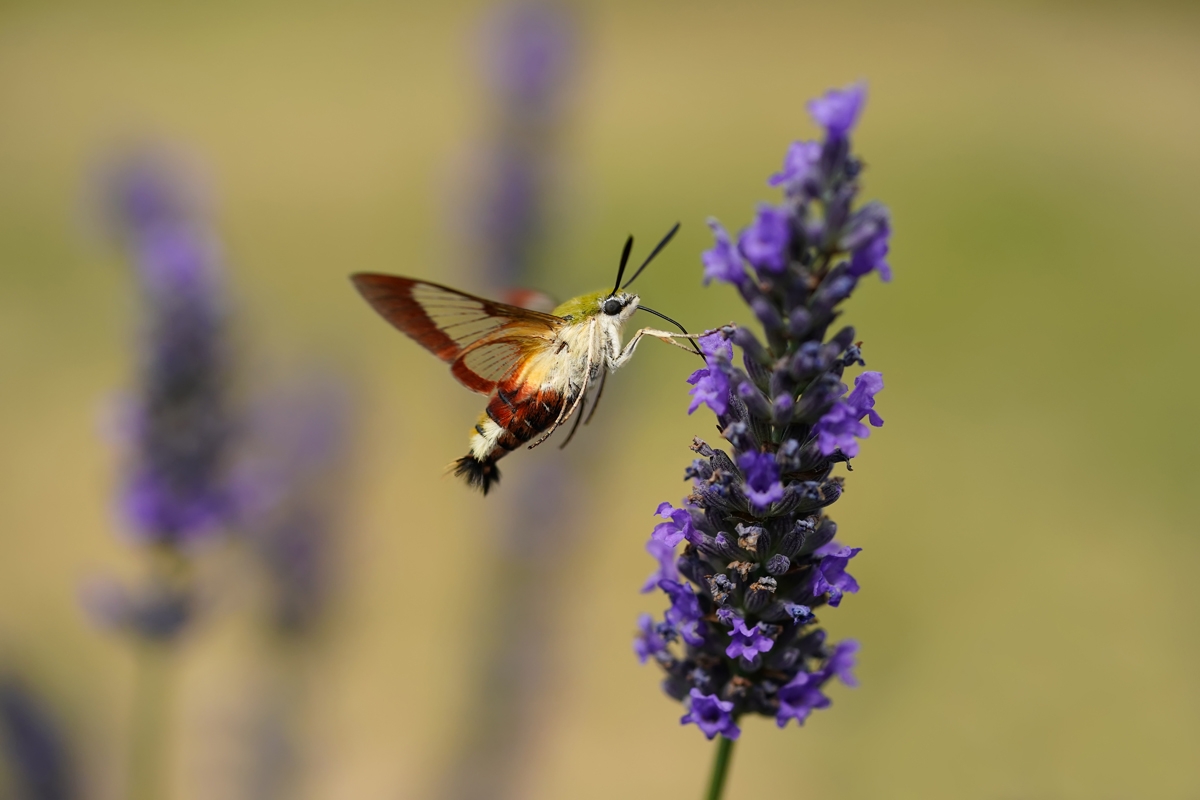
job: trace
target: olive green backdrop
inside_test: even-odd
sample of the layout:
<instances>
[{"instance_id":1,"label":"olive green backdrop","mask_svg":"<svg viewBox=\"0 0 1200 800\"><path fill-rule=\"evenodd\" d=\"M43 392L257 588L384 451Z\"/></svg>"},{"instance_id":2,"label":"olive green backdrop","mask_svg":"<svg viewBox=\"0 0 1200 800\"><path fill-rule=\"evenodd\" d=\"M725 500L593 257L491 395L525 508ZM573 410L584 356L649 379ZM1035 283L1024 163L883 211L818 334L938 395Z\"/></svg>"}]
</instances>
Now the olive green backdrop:
<instances>
[{"instance_id":1,"label":"olive green backdrop","mask_svg":"<svg viewBox=\"0 0 1200 800\"><path fill-rule=\"evenodd\" d=\"M699 286L706 216L745 225L790 140L815 135L802 103L828 87L866 78L871 96L855 142L868 163L866 193L894 211L893 284L869 279L846 309L887 387L878 400L887 425L869 438L833 514L847 543L865 548L853 570L864 590L822 617L834 635L862 641L861 688L833 690L834 705L798 730L749 719L735 761L730 798L1183 798L1200 796L1200 726L1196 415L1200 224L1200 15L1183 4L660 3L580 6L586 54L563 145L563 187L539 287L563 297L607 285L626 233L647 244L678 219L683 232L639 283L645 301L697 329L742 317L731 289ZM92 797L119 797L131 664L124 646L85 624L76 602L80 582L96 572L136 575L137 553L119 542L110 500L118 463L103 434L105 407L132 376L133 290L121 256L89 234L82 202L87 170L111 145L146 136L181 143L209 167L245 366L320 358L356 379L359 435L342 534L343 585L314 658L301 736L309 748L302 798L421 798L436 782L468 709L462 707L496 518L514 512L504 493L481 500L441 473L461 452L479 403L426 354L375 319L344 278L355 269L394 271L477 289L456 205L489 116L473 63L481 5L255 2L160 8L160 4L6 3L0 19L0 666L19 671L54 703L76 742ZM580 546L563 561L553 674L544 691L535 757L524 769L528 798L698 797L711 749L630 652L635 616L664 602L636 591L653 564L642 550L657 502L681 498L691 436L713 430L707 410L686 417L688 357L652 342L611 383L600 418L563 453L548 447L506 461L507 476L551 460L584 474L590 494L574 516ZM246 590L216 583L207 622L182 652L175 776L179 798L236 798L247 770L245 707L270 681L270 652L244 614Z\"/></svg>"}]
</instances>

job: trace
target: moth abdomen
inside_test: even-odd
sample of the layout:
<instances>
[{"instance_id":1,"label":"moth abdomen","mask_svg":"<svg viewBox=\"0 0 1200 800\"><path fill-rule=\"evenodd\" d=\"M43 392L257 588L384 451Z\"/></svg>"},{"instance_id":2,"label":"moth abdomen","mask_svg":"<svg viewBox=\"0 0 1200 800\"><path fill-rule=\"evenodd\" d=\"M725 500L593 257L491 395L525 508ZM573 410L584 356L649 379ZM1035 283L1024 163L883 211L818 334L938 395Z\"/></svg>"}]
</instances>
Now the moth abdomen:
<instances>
[{"instance_id":1,"label":"moth abdomen","mask_svg":"<svg viewBox=\"0 0 1200 800\"><path fill-rule=\"evenodd\" d=\"M459 477L463 477L469 486L479 489L486 496L491 486L498 483L500 478L500 473L494 459L489 458L481 459L476 458L474 454L469 454L454 462L454 474Z\"/></svg>"}]
</instances>

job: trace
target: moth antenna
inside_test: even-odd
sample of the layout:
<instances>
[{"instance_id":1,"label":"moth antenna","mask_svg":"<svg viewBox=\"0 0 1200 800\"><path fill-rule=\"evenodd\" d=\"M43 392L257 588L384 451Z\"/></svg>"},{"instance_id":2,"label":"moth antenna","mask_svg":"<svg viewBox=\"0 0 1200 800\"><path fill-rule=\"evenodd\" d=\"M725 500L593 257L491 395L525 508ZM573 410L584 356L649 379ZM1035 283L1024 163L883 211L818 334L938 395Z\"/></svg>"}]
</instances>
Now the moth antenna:
<instances>
[{"instance_id":1,"label":"moth antenna","mask_svg":"<svg viewBox=\"0 0 1200 800\"><path fill-rule=\"evenodd\" d=\"M624 289L631 285L641 273L671 240L680 228L680 224L678 221L651 252L629 280L619 287Z\"/></svg>"},{"instance_id":2,"label":"moth antenna","mask_svg":"<svg viewBox=\"0 0 1200 800\"><path fill-rule=\"evenodd\" d=\"M633 243L633 237L631 234L627 239L622 252L620 260L619 268L614 286L611 295L615 295L621 286L621 282L630 256Z\"/></svg>"},{"instance_id":3,"label":"moth antenna","mask_svg":"<svg viewBox=\"0 0 1200 800\"><path fill-rule=\"evenodd\" d=\"M661 313L644 305L639 304L636 310L642 310L659 317L676 326L686 335L691 336L680 323ZM695 352L703 358L703 354L694 339L689 339Z\"/></svg>"}]
</instances>

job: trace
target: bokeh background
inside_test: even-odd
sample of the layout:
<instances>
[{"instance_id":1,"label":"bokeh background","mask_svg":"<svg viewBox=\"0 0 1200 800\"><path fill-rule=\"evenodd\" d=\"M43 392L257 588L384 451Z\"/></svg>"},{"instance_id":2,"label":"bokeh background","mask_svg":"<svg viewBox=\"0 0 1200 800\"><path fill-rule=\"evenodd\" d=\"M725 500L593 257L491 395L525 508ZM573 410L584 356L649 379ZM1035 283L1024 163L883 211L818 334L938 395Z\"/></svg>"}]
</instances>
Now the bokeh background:
<instances>
[{"instance_id":1,"label":"bokeh background","mask_svg":"<svg viewBox=\"0 0 1200 800\"><path fill-rule=\"evenodd\" d=\"M706 216L745 225L790 140L815 135L802 103L827 88L866 78L871 96L855 142L869 164L865 191L894 212L893 284L869 280L847 307L871 366L885 373L884 428L871 435L833 515L846 542L866 549L853 565L864 590L822 618L834 635L862 641L861 688L834 690L834 705L797 730L749 719L734 765L729 797L868 798L1192 798L1200 796L1200 721L1196 418L1200 221L1200 12L1186 3L658 3L576 4L581 56L560 145L561 194L542 256L538 287L562 298L606 285L627 232L646 246L678 219L683 231L639 284L645 301L698 329L742 317L731 290L699 285ZM111 503L119 466L104 432L105 405L131 382L134 297L122 255L90 234L84 200L89 172L112 146L149 137L183 145L207 166L246 368L318 357L352 377L359 401L337 537L341 578L321 637L306 665L308 692L298 725L305 752L296 798L421 798L433 793L463 731L495 539L512 503L469 494L441 471L460 452L479 404L438 363L377 320L345 281L351 270L391 271L482 290L457 210L490 116L477 65L483 4L321 3L290 1L171 6L151 3L4 3L0 15L0 666L40 696L66 737L85 797L120 798L132 668L128 647L86 622L78 587L93 573L135 574L138 554L121 540ZM560 552L535 736L520 770L521 797L698 797L712 753L629 650L636 615L662 602L636 592L653 563L642 551L657 503L682 497L691 437L712 430L707 411L685 416L687 356L652 342L611 383L599 419L564 452L547 447L506 462L506 478L559 462L585 487L561 533L579 543ZM247 710L272 682L272 653L246 615L242 582L230 578L182 649L172 781L178 798L251 798L255 759Z\"/></svg>"}]
</instances>

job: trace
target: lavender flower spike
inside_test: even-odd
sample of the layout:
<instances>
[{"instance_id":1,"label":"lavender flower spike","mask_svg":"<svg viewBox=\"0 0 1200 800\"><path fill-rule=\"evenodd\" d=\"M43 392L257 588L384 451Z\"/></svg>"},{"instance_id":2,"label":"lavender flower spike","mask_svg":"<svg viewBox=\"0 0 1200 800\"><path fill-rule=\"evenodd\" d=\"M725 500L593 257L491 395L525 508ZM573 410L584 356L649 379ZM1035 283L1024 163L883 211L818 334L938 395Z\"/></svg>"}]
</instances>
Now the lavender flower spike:
<instances>
[{"instance_id":1,"label":"lavender flower spike","mask_svg":"<svg viewBox=\"0 0 1200 800\"><path fill-rule=\"evenodd\" d=\"M113 164L103 177L101 215L127 253L141 298L141 331L137 341L139 358L136 388L128 402L123 478L117 500L128 538L143 546L150 568L142 584L128 588L100 577L84 588L83 602L91 616L104 625L159 643L176 637L194 617L195 604L187 568L191 547L230 529L235 509L228 474L235 424L230 408L231 355L226 339L227 313L219 253L191 175L180 160L159 150L134 151Z\"/></svg>"},{"instance_id":2,"label":"lavender flower spike","mask_svg":"<svg viewBox=\"0 0 1200 800\"><path fill-rule=\"evenodd\" d=\"M856 203L863 166L849 143L866 101L863 85L828 92L808 105L814 119L825 131L821 142L796 142L769 183L784 190L782 205L762 205L735 249L721 225L711 222L717 243L703 255L704 279L731 284L763 330L729 326L709 331L699 339L707 364L689 377L690 413L707 404L729 448L724 451L696 438L691 448L698 454L684 473L693 489L680 508L664 503L658 513L670 520L657 526L649 551L659 560L658 585L671 601L663 622L639 621L638 655L665 670L664 691L690 708L681 721L696 724L709 739L722 735L712 785L719 788L740 717L761 714L784 727L832 704L826 690L834 678L853 687L857 642L828 643L814 611L839 606L860 584L846 569L862 549L833 541L838 527L825 513L843 494L844 479L834 468L859 454L860 441L883 422L875 401L884 384L880 372L862 371L851 382L847 372L866 365L853 327L832 327L859 283L873 273L885 281L892 276L887 257L891 223L886 208L876 203Z\"/></svg>"}]
</instances>

